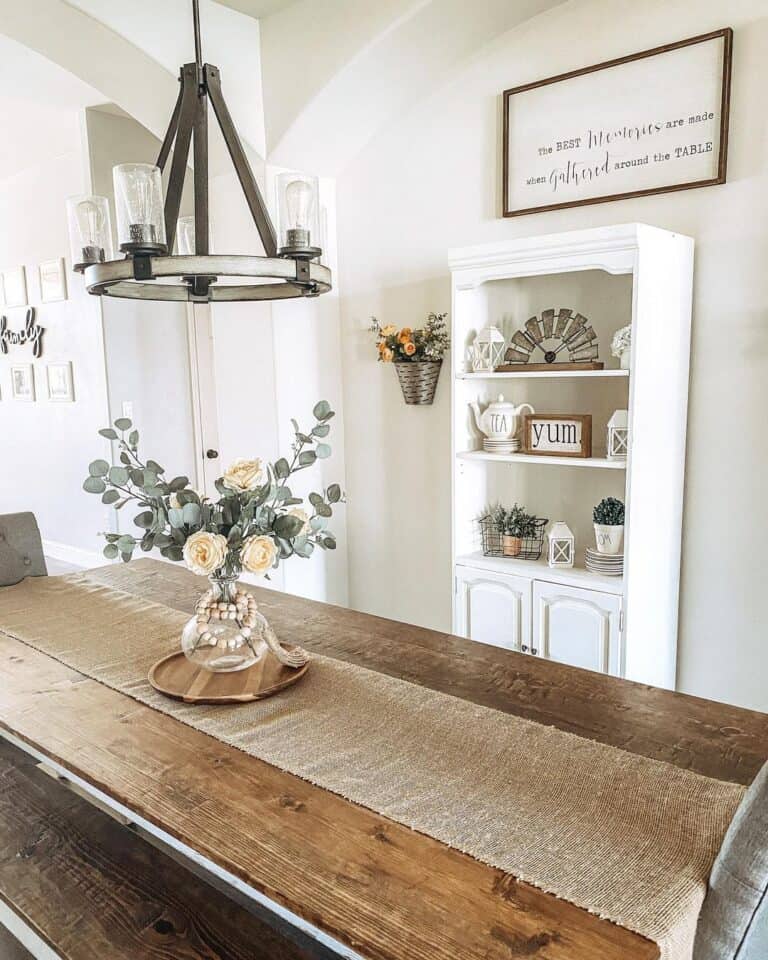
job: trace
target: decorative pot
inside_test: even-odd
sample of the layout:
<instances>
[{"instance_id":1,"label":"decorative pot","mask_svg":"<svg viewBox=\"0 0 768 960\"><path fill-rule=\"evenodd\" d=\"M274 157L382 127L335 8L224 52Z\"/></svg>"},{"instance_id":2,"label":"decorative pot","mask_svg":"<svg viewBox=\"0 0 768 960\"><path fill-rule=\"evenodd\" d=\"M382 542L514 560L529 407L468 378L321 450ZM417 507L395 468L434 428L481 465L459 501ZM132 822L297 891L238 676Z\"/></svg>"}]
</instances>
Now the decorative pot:
<instances>
[{"instance_id":1,"label":"decorative pot","mask_svg":"<svg viewBox=\"0 0 768 960\"><path fill-rule=\"evenodd\" d=\"M511 557L516 557L520 555L522 548L522 538L507 534L503 534L502 539L502 552L504 556Z\"/></svg>"},{"instance_id":2,"label":"decorative pot","mask_svg":"<svg viewBox=\"0 0 768 960\"><path fill-rule=\"evenodd\" d=\"M623 547L624 525L607 525L595 523L594 525L597 551L604 554L617 555L621 553Z\"/></svg>"},{"instance_id":3,"label":"decorative pot","mask_svg":"<svg viewBox=\"0 0 768 960\"><path fill-rule=\"evenodd\" d=\"M631 348L622 352L620 356L620 369L625 370L629 370L631 361Z\"/></svg>"},{"instance_id":4,"label":"decorative pot","mask_svg":"<svg viewBox=\"0 0 768 960\"><path fill-rule=\"evenodd\" d=\"M255 598L238 587L236 575L224 576L214 574L209 577L211 587L198 601L195 614L184 627L181 641L182 649L187 658L203 669L213 672L232 672L249 668L261 660L267 653L271 630L267 621L257 610Z\"/></svg>"},{"instance_id":5,"label":"decorative pot","mask_svg":"<svg viewBox=\"0 0 768 960\"><path fill-rule=\"evenodd\" d=\"M411 405L432 405L442 364L442 359L434 361L395 361L393 365L397 372L405 403Z\"/></svg>"}]
</instances>

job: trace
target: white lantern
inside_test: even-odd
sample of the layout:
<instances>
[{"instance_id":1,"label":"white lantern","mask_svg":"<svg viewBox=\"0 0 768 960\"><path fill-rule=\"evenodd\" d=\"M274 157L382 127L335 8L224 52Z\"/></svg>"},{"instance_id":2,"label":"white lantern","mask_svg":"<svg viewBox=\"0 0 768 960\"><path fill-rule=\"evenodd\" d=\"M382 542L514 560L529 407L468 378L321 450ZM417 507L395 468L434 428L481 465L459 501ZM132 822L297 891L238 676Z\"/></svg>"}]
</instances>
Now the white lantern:
<instances>
[{"instance_id":1,"label":"white lantern","mask_svg":"<svg viewBox=\"0 0 768 960\"><path fill-rule=\"evenodd\" d=\"M548 535L548 563L550 567L574 567L575 539L573 533L564 521L557 521L552 527Z\"/></svg>"},{"instance_id":2,"label":"white lantern","mask_svg":"<svg viewBox=\"0 0 768 960\"><path fill-rule=\"evenodd\" d=\"M473 372L492 372L502 363L506 344L505 337L496 326L490 325L479 331L474 340L470 352Z\"/></svg>"},{"instance_id":3,"label":"white lantern","mask_svg":"<svg viewBox=\"0 0 768 960\"><path fill-rule=\"evenodd\" d=\"M607 430L607 459L612 460L626 460L628 455L629 439L628 410L617 410L609 420Z\"/></svg>"}]
</instances>

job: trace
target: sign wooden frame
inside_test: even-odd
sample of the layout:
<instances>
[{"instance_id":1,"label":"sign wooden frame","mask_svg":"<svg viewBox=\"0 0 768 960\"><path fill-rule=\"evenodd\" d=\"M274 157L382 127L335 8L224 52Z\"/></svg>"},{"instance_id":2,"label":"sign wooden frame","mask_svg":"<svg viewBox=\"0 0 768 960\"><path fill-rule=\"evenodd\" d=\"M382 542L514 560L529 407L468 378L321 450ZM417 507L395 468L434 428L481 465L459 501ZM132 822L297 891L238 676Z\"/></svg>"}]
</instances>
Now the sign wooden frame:
<instances>
[{"instance_id":1,"label":"sign wooden frame","mask_svg":"<svg viewBox=\"0 0 768 960\"><path fill-rule=\"evenodd\" d=\"M503 217L512 217L553 210L721 184L726 182L732 59L733 31L730 27L696 36L640 52L509 89L503 92L503 150L502 177ZM510 99L519 94L549 85L566 81L600 71L618 67L636 61L650 58L717 39L723 40L723 57L720 96L720 118L717 172L714 177L683 182L662 183L657 187L647 188L515 209L510 209L509 185Z\"/></svg>"},{"instance_id":2,"label":"sign wooden frame","mask_svg":"<svg viewBox=\"0 0 768 960\"><path fill-rule=\"evenodd\" d=\"M532 456L548 456L582 458L590 458L592 454L592 414L583 414L558 413L554 414L527 414L523 416L523 445L525 453ZM547 449L534 449L532 442L533 424L537 422L552 422L559 421L578 423L581 427L581 443L580 450L576 452Z\"/></svg>"}]
</instances>

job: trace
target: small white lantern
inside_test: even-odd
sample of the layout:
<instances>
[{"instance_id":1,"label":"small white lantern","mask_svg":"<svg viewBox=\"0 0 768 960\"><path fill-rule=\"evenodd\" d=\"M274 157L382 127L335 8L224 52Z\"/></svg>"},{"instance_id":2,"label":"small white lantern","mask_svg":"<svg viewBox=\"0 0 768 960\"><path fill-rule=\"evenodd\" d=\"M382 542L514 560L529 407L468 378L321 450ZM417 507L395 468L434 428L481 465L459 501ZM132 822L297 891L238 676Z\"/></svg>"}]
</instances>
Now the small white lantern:
<instances>
[{"instance_id":1,"label":"small white lantern","mask_svg":"<svg viewBox=\"0 0 768 960\"><path fill-rule=\"evenodd\" d=\"M552 527L548 535L548 563L550 567L574 567L575 539L573 533L564 521L557 521Z\"/></svg>"},{"instance_id":2,"label":"small white lantern","mask_svg":"<svg viewBox=\"0 0 768 960\"><path fill-rule=\"evenodd\" d=\"M506 341L504 336L496 326L490 325L479 331L473 342L470 353L474 372L492 372L502 363L505 349Z\"/></svg>"},{"instance_id":3,"label":"small white lantern","mask_svg":"<svg viewBox=\"0 0 768 960\"><path fill-rule=\"evenodd\" d=\"M612 460L626 460L628 455L629 439L628 410L617 410L609 420L607 430L607 459Z\"/></svg>"}]
</instances>

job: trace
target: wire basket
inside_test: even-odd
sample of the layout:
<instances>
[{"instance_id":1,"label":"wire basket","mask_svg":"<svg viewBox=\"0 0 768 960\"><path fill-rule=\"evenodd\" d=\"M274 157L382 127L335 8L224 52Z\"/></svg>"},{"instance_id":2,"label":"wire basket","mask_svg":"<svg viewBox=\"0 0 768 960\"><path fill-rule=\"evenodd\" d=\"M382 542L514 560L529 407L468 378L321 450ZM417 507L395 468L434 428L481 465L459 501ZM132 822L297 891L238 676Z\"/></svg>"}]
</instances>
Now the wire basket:
<instances>
[{"instance_id":1,"label":"wire basket","mask_svg":"<svg viewBox=\"0 0 768 960\"><path fill-rule=\"evenodd\" d=\"M535 531L532 536L520 538L506 537L500 532L496 523L489 517L484 517L479 520L481 531L483 552L484 556L503 557L530 560L538 560L541 556L544 546L544 532L549 519L536 518L534 522Z\"/></svg>"},{"instance_id":2,"label":"wire basket","mask_svg":"<svg viewBox=\"0 0 768 960\"><path fill-rule=\"evenodd\" d=\"M442 364L442 359L435 361L397 361L393 363L397 374L406 404L413 405L432 405Z\"/></svg>"}]
</instances>

